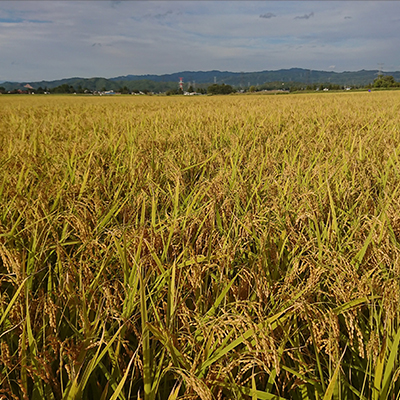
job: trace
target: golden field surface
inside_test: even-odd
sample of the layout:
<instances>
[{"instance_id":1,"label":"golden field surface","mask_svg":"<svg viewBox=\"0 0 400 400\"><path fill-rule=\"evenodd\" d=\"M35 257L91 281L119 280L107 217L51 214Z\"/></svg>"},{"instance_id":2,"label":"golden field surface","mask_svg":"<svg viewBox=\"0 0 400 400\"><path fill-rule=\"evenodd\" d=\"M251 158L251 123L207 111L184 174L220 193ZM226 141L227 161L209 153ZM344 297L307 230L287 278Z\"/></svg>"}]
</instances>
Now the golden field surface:
<instances>
[{"instance_id":1,"label":"golden field surface","mask_svg":"<svg viewBox=\"0 0 400 400\"><path fill-rule=\"evenodd\" d=\"M400 92L304 94L300 95L169 97L147 96L88 97L72 96L0 96L0 399L133 399L156 400L197 399L399 399L400 205Z\"/></svg>"}]
</instances>

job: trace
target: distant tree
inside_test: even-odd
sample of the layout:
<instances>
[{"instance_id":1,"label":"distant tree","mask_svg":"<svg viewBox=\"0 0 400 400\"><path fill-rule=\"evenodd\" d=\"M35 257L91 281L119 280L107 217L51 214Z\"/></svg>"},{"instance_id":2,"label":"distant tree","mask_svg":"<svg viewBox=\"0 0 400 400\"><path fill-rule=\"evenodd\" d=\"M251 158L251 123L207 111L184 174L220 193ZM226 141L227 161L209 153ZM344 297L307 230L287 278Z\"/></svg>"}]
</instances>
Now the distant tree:
<instances>
[{"instance_id":1,"label":"distant tree","mask_svg":"<svg viewBox=\"0 0 400 400\"><path fill-rule=\"evenodd\" d=\"M249 91L249 92L254 93L256 90L256 88L254 85L250 86Z\"/></svg>"},{"instance_id":2,"label":"distant tree","mask_svg":"<svg viewBox=\"0 0 400 400\"><path fill-rule=\"evenodd\" d=\"M212 84L214 85L210 85L207 89L207 93L212 94L229 94L235 92L235 90L231 87L233 86L223 84L219 85L220 84Z\"/></svg>"},{"instance_id":3,"label":"distant tree","mask_svg":"<svg viewBox=\"0 0 400 400\"><path fill-rule=\"evenodd\" d=\"M207 93L210 94L219 94L219 85L215 84L211 85L207 88Z\"/></svg>"},{"instance_id":4,"label":"distant tree","mask_svg":"<svg viewBox=\"0 0 400 400\"><path fill-rule=\"evenodd\" d=\"M126 87L128 86L125 86L121 88L117 91L120 92L122 94L129 94L130 92L128 88Z\"/></svg>"},{"instance_id":5,"label":"distant tree","mask_svg":"<svg viewBox=\"0 0 400 400\"><path fill-rule=\"evenodd\" d=\"M0 93L4 94L5 92L6 94L6 89L4 87L0 87Z\"/></svg>"},{"instance_id":6,"label":"distant tree","mask_svg":"<svg viewBox=\"0 0 400 400\"><path fill-rule=\"evenodd\" d=\"M178 88L179 89L172 88L174 89L171 89L165 92L165 93L167 96L174 95L182 95L184 93L182 89Z\"/></svg>"},{"instance_id":7,"label":"distant tree","mask_svg":"<svg viewBox=\"0 0 400 400\"><path fill-rule=\"evenodd\" d=\"M168 90L166 93L167 96L181 94L177 89L170 89L172 90Z\"/></svg>"},{"instance_id":8,"label":"distant tree","mask_svg":"<svg viewBox=\"0 0 400 400\"><path fill-rule=\"evenodd\" d=\"M56 87L51 90L55 93L74 93L75 91L74 87L71 85L66 84L62 84L62 85Z\"/></svg>"},{"instance_id":9,"label":"distant tree","mask_svg":"<svg viewBox=\"0 0 400 400\"><path fill-rule=\"evenodd\" d=\"M395 80L393 76L387 75L379 75L374 81L373 87L378 88L386 88L399 86L399 85Z\"/></svg>"}]
</instances>

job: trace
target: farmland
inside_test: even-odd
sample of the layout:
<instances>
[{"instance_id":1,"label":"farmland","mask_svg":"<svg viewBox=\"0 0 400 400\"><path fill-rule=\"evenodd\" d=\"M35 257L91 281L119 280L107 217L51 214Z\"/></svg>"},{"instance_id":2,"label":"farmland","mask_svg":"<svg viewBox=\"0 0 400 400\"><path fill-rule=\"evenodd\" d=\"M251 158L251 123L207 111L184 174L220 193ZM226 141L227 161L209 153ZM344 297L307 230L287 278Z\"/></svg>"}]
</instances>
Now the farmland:
<instances>
[{"instance_id":1,"label":"farmland","mask_svg":"<svg viewBox=\"0 0 400 400\"><path fill-rule=\"evenodd\" d=\"M399 375L400 229L400 92L388 92L254 96L154 97L2 96L0 100L0 399L142 399L146 400L201 399L396 399L400 389Z\"/></svg>"}]
</instances>

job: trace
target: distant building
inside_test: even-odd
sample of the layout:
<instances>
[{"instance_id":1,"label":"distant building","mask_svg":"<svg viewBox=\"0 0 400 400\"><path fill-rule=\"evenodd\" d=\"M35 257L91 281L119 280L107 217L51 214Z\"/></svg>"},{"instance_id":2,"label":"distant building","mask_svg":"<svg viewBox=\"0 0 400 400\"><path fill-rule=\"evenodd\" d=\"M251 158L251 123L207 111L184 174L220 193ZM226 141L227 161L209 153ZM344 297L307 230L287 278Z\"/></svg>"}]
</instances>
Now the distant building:
<instances>
[{"instance_id":1,"label":"distant building","mask_svg":"<svg viewBox=\"0 0 400 400\"><path fill-rule=\"evenodd\" d=\"M108 90L110 91L106 91L100 92L100 95L113 95L117 94L112 90Z\"/></svg>"}]
</instances>

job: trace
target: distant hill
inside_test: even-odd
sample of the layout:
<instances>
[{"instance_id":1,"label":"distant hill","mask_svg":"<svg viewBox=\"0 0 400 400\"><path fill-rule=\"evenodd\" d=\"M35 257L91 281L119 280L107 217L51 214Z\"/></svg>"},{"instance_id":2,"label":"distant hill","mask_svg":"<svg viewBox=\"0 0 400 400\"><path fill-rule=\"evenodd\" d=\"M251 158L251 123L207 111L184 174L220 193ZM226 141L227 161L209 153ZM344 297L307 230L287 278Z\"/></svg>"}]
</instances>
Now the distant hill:
<instances>
[{"instance_id":1,"label":"distant hill","mask_svg":"<svg viewBox=\"0 0 400 400\"><path fill-rule=\"evenodd\" d=\"M24 89L25 84L30 84L33 88L38 89L39 87L50 90L56 87L63 85L73 86L76 90L79 88L86 89L90 91L117 90L125 86L130 90L147 90L157 92L163 92L177 87L177 82L158 82L145 79L137 80L114 80L99 77L93 78L77 78L69 78L51 81L23 82L5 82L1 84L7 91L17 89Z\"/></svg>"},{"instance_id":2,"label":"distant hill","mask_svg":"<svg viewBox=\"0 0 400 400\"><path fill-rule=\"evenodd\" d=\"M367 70L338 72L313 70L298 68L291 68L272 71L247 72L211 71L184 71L172 74L156 75L129 75L106 79L101 77L87 78L76 77L51 81L29 82L4 82L0 85L7 90L22 89L28 83L36 89L40 87L50 89L65 84L72 86L76 89L81 88L91 90L117 90L125 86L130 90L148 90L156 92L161 92L177 88L180 76L182 77L185 85L191 83L199 87L206 87L214 82L227 84L237 87L244 87L261 85L269 83L280 85L284 82L287 88L293 85L324 84L333 84L353 86L364 86L374 81L378 74L379 70ZM385 72L384 75L392 75L396 81L400 81L400 71L394 72Z\"/></svg>"},{"instance_id":3,"label":"distant hill","mask_svg":"<svg viewBox=\"0 0 400 400\"><path fill-rule=\"evenodd\" d=\"M328 83L343 85L352 85L363 86L373 82L379 72L378 70L362 70L354 72L351 71L338 73L331 71L322 71L296 68L271 71L249 72L209 71L185 71L173 74L157 75L127 75L109 79L115 81L121 80L128 81L134 81L144 79L160 82L168 82L166 81L178 82L180 77L184 77L184 82L191 82L195 81L196 84L213 83L215 79L217 83L223 83L238 86L260 85L269 82L286 82L289 84L292 82L297 82L305 84ZM390 75L394 76L395 80L400 80L400 71L395 72L385 72L385 75Z\"/></svg>"}]
</instances>

